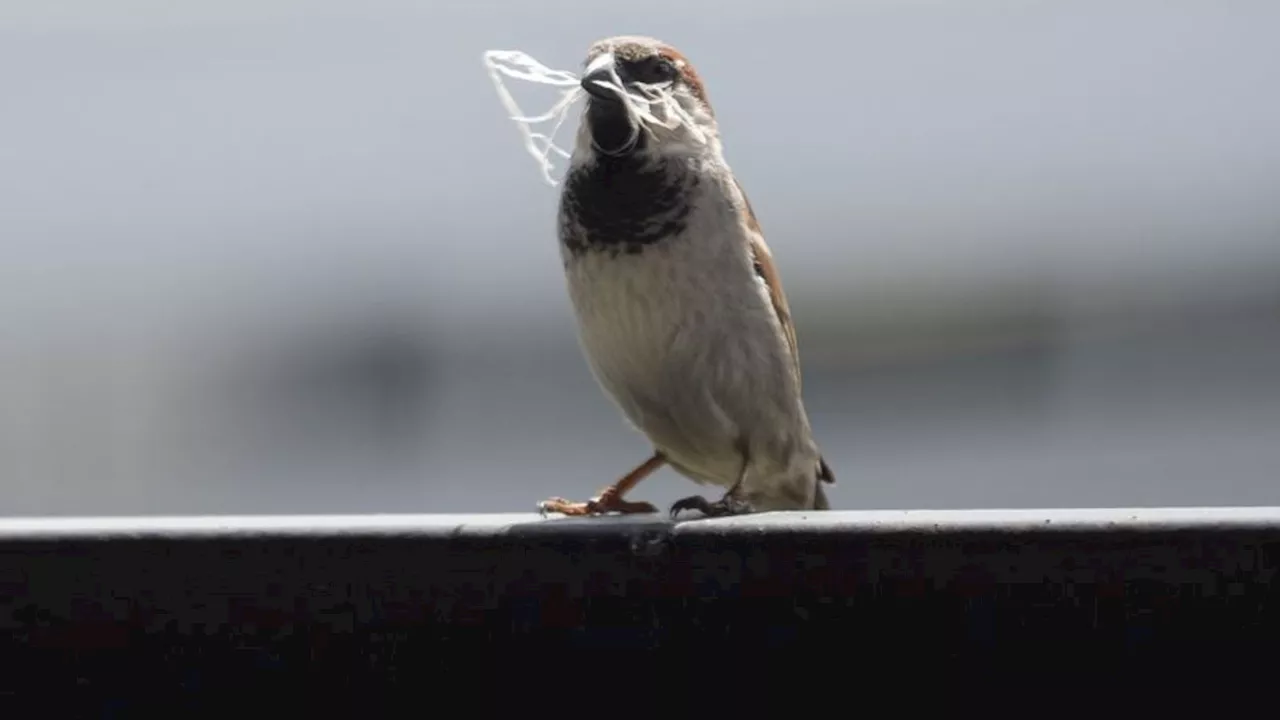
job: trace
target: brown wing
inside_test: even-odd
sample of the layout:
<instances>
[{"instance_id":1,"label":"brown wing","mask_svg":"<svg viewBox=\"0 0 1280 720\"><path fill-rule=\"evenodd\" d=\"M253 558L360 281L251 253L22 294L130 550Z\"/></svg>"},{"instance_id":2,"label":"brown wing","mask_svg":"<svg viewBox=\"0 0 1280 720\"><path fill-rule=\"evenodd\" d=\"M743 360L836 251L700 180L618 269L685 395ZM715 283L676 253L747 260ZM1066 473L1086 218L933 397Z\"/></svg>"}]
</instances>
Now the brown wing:
<instances>
[{"instance_id":1,"label":"brown wing","mask_svg":"<svg viewBox=\"0 0 1280 720\"><path fill-rule=\"evenodd\" d=\"M801 383L801 373L797 339L791 315L778 271L773 261L771 252L764 241L762 230L746 195L741 186L735 179L739 191L742 195L747 215L746 223L749 231L750 249L756 273L764 282L769 292L771 303L786 338L792 359L792 370L799 390ZM819 458L818 477L828 483L835 483L834 474L825 460Z\"/></svg>"},{"instance_id":2,"label":"brown wing","mask_svg":"<svg viewBox=\"0 0 1280 720\"><path fill-rule=\"evenodd\" d=\"M761 228L748 199L738 183L738 188L743 197L747 216L746 224L749 230L750 249L756 273L764 282L768 289L771 302L785 335L792 358L793 371L799 384L800 378L800 369L797 340L789 308L777 270L770 251L764 240Z\"/></svg>"},{"instance_id":3,"label":"brown wing","mask_svg":"<svg viewBox=\"0 0 1280 720\"><path fill-rule=\"evenodd\" d=\"M780 279L768 248L757 233L752 236L750 247L756 273L762 278L768 290L772 305L784 332L792 358L793 370L799 383L800 378L800 368L796 336L788 305L782 288Z\"/></svg>"}]
</instances>

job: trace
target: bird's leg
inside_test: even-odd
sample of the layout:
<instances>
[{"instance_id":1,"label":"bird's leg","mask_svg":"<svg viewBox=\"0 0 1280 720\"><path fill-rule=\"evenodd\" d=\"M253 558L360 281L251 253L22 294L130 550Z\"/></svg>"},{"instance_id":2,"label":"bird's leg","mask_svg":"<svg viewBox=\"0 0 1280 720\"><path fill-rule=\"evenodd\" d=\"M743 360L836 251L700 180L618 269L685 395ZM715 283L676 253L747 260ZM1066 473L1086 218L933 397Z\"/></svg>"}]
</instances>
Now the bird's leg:
<instances>
[{"instance_id":1,"label":"bird's leg","mask_svg":"<svg viewBox=\"0 0 1280 720\"><path fill-rule=\"evenodd\" d=\"M754 513L754 508L746 501L736 496L745 478L749 466L744 454L743 466L736 481L723 496L720 500L711 502L700 496L692 496L676 501L671 507L669 512L672 519L676 518L681 511L697 510L707 517L722 517Z\"/></svg>"},{"instance_id":2,"label":"bird's leg","mask_svg":"<svg viewBox=\"0 0 1280 720\"><path fill-rule=\"evenodd\" d=\"M633 487L663 465L666 461L662 453L656 452L651 457L615 483L605 488L597 498L584 502L571 502L561 498L552 498L539 503L539 510L543 513L557 513L568 516L596 515L609 513L632 514L657 512L657 508L650 503L628 501L623 498Z\"/></svg>"}]
</instances>

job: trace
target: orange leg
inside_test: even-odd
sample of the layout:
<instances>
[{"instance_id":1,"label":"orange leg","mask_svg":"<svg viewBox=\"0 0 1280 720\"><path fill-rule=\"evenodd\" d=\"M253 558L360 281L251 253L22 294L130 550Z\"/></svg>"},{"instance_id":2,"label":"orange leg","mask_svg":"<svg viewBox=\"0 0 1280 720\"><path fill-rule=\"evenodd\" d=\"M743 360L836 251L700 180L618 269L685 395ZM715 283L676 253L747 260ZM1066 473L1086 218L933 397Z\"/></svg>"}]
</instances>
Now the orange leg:
<instances>
[{"instance_id":1,"label":"orange leg","mask_svg":"<svg viewBox=\"0 0 1280 720\"><path fill-rule=\"evenodd\" d=\"M604 489L599 496L586 502L570 502L562 498L552 498L539 503L539 508L544 514L550 512L571 516L593 515L611 513L629 514L658 512L656 507L646 502L634 502L625 500L623 496L642 480L664 465L666 461L660 452L655 452L650 458L612 485Z\"/></svg>"}]
</instances>

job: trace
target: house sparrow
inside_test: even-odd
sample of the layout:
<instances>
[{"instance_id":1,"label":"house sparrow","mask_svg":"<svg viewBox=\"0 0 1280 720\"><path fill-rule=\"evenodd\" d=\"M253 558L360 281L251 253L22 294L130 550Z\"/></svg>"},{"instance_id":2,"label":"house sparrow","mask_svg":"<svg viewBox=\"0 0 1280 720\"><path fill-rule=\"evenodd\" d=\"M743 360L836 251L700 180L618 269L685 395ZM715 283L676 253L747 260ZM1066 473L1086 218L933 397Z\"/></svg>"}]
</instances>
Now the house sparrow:
<instances>
[{"instance_id":1,"label":"house sparrow","mask_svg":"<svg viewBox=\"0 0 1280 720\"><path fill-rule=\"evenodd\" d=\"M698 483L728 488L722 498L711 502L698 495L675 502L671 515L694 508L708 517L774 510L829 509L821 483L835 480L814 439L803 403L795 331L774 263L748 199L723 156L718 127L702 81L685 56L667 44L642 36L619 36L598 41L589 48L581 85L588 95L560 198L558 230L562 259L581 344L595 378L629 420L654 445L653 455L589 502L571 502L557 497L540 503L541 510L569 515L656 512L652 504L625 500L628 490L665 464ZM649 110L660 122L683 116L684 123L642 123L618 92L599 81L618 83L634 93L656 88L673 98L683 113L657 102Z\"/></svg>"}]
</instances>

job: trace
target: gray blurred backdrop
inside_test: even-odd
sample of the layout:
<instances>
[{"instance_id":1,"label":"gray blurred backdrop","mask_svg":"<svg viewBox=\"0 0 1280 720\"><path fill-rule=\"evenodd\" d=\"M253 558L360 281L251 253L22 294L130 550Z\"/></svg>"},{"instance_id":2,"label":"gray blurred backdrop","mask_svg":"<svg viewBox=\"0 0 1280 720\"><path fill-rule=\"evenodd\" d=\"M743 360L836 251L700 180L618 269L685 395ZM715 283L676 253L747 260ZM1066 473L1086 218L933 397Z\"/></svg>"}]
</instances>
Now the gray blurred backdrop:
<instances>
[{"instance_id":1,"label":"gray blurred backdrop","mask_svg":"<svg viewBox=\"0 0 1280 720\"><path fill-rule=\"evenodd\" d=\"M479 60L485 48L523 49L553 67L574 69L591 40L616 33L651 33L683 48L701 70L721 121L729 159L751 195L779 262L797 321L812 421L840 480L831 497L839 509L1280 504L1280 3L1216 0L681 2L318 0L7 0L0 16L0 514L244 513L526 511L549 494L585 499L645 456L647 447L596 387L577 348L553 233L556 191L542 183ZM633 495L665 505L697 487L666 470Z\"/></svg>"}]
</instances>

